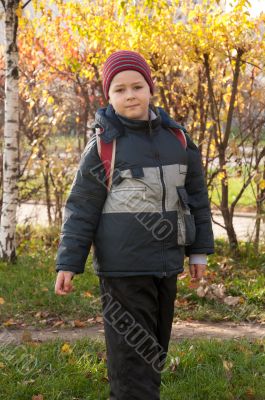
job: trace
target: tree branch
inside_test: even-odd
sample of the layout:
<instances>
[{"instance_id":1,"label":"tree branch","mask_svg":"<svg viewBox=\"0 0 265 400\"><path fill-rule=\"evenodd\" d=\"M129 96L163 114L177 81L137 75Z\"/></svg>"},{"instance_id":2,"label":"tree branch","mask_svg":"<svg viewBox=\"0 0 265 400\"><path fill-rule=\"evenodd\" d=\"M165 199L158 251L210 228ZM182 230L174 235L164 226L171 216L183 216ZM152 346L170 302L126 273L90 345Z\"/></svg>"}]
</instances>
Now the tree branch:
<instances>
[{"instance_id":1,"label":"tree branch","mask_svg":"<svg viewBox=\"0 0 265 400\"><path fill-rule=\"evenodd\" d=\"M263 69L263 68L249 61L244 60L242 59L241 61L242 63L250 65L262 71Z\"/></svg>"},{"instance_id":2,"label":"tree branch","mask_svg":"<svg viewBox=\"0 0 265 400\"><path fill-rule=\"evenodd\" d=\"M259 164L263 157L265 157L265 148L264 146L261 152L258 157L256 165L256 169L257 168Z\"/></svg>"},{"instance_id":3,"label":"tree branch","mask_svg":"<svg viewBox=\"0 0 265 400\"><path fill-rule=\"evenodd\" d=\"M223 142L223 148L226 149L230 135L231 129L234 110L234 105L235 103L238 86L238 82L239 78L240 70L241 59L244 52L242 49L238 49L237 53L235 69L233 81L232 86L232 92L229 107L226 126Z\"/></svg>"},{"instance_id":4,"label":"tree branch","mask_svg":"<svg viewBox=\"0 0 265 400\"><path fill-rule=\"evenodd\" d=\"M221 170L219 167L217 170L213 172L211 176L210 176L208 181L208 185L209 187L212 183L214 179L219 173Z\"/></svg>"},{"instance_id":5,"label":"tree branch","mask_svg":"<svg viewBox=\"0 0 265 400\"><path fill-rule=\"evenodd\" d=\"M22 7L23 10L32 0L29 0L27 1L26 2Z\"/></svg>"},{"instance_id":6,"label":"tree branch","mask_svg":"<svg viewBox=\"0 0 265 400\"><path fill-rule=\"evenodd\" d=\"M253 178L254 174L252 175L250 175L242 187L240 191L237 195L233 202L232 203L230 208L232 216L234 214L234 210L237 203L241 197L245 190L251 182Z\"/></svg>"},{"instance_id":7,"label":"tree branch","mask_svg":"<svg viewBox=\"0 0 265 400\"><path fill-rule=\"evenodd\" d=\"M6 9L5 0L1 0L1 2L5 11L6 11Z\"/></svg>"},{"instance_id":8,"label":"tree branch","mask_svg":"<svg viewBox=\"0 0 265 400\"><path fill-rule=\"evenodd\" d=\"M208 85L208 89L210 102L211 112L214 123L213 130L215 141L217 146L219 146L221 141L221 129L218 116L218 111L216 101L214 94L213 87L211 79L210 72L209 56L206 52L203 56L204 58L204 66L205 68ZM219 132L220 142L218 139L218 130Z\"/></svg>"},{"instance_id":9,"label":"tree branch","mask_svg":"<svg viewBox=\"0 0 265 400\"><path fill-rule=\"evenodd\" d=\"M219 226L225 230L226 230L226 227L220 223L215 220L214 221L213 215L212 213L212 219L213 223L214 223Z\"/></svg>"},{"instance_id":10,"label":"tree branch","mask_svg":"<svg viewBox=\"0 0 265 400\"><path fill-rule=\"evenodd\" d=\"M258 158L255 166L254 173L249 175L248 179L247 179L239 192L234 200L231 205L231 211L232 215L233 215L235 207L237 203L241 197L246 188L247 188L252 181L255 172L258 168L260 162L265 155L265 147L264 147L261 152Z\"/></svg>"}]
</instances>

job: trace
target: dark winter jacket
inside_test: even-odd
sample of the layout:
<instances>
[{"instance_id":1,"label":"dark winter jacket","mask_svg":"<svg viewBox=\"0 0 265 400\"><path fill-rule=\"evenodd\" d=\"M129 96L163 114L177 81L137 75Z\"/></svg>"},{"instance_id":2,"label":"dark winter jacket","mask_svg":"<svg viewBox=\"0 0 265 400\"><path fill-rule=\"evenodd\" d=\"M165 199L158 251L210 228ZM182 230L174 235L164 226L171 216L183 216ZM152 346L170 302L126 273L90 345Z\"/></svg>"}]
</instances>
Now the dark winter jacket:
<instances>
[{"instance_id":1,"label":"dark winter jacket","mask_svg":"<svg viewBox=\"0 0 265 400\"><path fill-rule=\"evenodd\" d=\"M97 111L95 125L103 128L102 138L106 143L116 139L116 157L112 189L107 193L105 172L98 154L95 134L91 139L84 151L66 204L56 264L56 271L63 270L82 274L92 243L94 268L97 275L112 276L153 275L161 277L183 272L184 255L213 253L213 237L208 196L199 151L186 133L187 150L168 128L180 127L159 107L152 111L154 119L149 121L135 121L116 115L111 105Z\"/></svg>"}]
</instances>

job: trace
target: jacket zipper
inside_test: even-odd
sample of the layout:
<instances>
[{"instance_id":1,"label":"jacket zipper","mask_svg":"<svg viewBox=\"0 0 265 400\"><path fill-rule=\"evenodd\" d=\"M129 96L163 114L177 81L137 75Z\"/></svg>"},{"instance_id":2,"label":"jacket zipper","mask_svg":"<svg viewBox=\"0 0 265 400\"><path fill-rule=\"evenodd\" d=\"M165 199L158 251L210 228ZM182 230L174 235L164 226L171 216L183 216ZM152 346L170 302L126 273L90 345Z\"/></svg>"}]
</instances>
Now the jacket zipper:
<instances>
[{"instance_id":1,"label":"jacket zipper","mask_svg":"<svg viewBox=\"0 0 265 400\"><path fill-rule=\"evenodd\" d=\"M165 213L166 211L165 206L166 188L164 180L164 176L163 172L162 165L160 158L159 152L157 151L153 142L152 133L152 129L150 119L149 122L149 133L154 151L154 155L159 167L161 183L162 183L163 194L162 195L162 209L163 217L165 217ZM164 239L162 242L162 249L163 269L163 276L167 276L166 269L165 250Z\"/></svg>"}]
</instances>

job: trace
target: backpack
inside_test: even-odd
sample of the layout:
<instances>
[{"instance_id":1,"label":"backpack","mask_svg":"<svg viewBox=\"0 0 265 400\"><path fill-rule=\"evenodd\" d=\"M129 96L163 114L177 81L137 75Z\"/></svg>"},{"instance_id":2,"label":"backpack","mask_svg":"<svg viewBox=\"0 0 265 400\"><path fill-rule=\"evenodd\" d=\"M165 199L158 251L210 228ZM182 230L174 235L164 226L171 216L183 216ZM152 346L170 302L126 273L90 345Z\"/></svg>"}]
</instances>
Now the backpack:
<instances>
[{"instance_id":1,"label":"backpack","mask_svg":"<svg viewBox=\"0 0 265 400\"><path fill-rule=\"evenodd\" d=\"M112 181L115 162L116 146L116 139L115 139L109 143L105 143L99 134L102 132L101 128L95 128L96 135L97 147L99 156L102 162L105 172L106 178L106 182L107 190L110 191L112 185ZM185 151L187 147L187 142L184 130L177 128L168 128L176 137L181 143Z\"/></svg>"}]
</instances>

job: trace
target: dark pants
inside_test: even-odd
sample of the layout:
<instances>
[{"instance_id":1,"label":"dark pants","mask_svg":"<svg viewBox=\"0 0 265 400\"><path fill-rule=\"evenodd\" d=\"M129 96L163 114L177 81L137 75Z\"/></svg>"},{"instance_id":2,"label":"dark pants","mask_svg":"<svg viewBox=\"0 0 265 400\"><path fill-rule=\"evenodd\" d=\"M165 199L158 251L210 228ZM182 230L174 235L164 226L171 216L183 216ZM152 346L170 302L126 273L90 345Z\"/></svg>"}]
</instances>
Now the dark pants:
<instances>
[{"instance_id":1,"label":"dark pants","mask_svg":"<svg viewBox=\"0 0 265 400\"><path fill-rule=\"evenodd\" d=\"M110 400L160 400L161 372L165 363L171 331L177 287L177 274L171 277L159 278L152 276L139 276L116 278L100 277L100 285L104 322L108 375L110 386Z\"/></svg>"}]
</instances>

